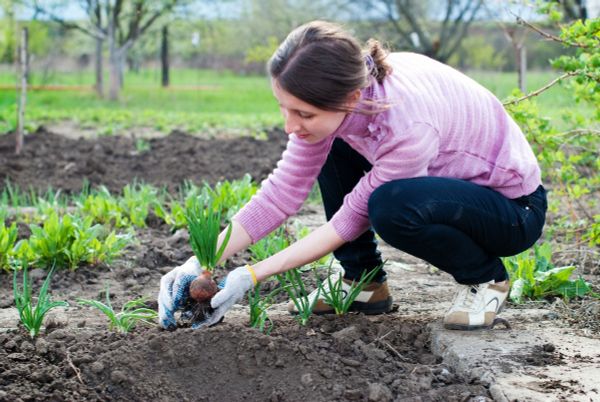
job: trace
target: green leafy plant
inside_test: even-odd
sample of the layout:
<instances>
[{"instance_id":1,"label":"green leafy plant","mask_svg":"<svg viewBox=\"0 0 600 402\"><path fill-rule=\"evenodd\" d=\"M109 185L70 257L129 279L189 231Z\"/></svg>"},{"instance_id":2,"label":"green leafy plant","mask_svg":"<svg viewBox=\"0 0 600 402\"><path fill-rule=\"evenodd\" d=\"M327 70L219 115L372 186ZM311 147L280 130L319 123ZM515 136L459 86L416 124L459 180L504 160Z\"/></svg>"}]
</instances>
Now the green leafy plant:
<instances>
[{"instance_id":1,"label":"green leafy plant","mask_svg":"<svg viewBox=\"0 0 600 402\"><path fill-rule=\"evenodd\" d=\"M120 228L129 226L129 222L125 218L122 212L117 199L110 194L109 190L102 186L96 194L91 194L78 204L80 210L83 215L92 217L94 222L101 224Z\"/></svg>"},{"instance_id":2,"label":"green leafy plant","mask_svg":"<svg viewBox=\"0 0 600 402\"><path fill-rule=\"evenodd\" d=\"M84 262L95 264L110 259L119 254L126 245L130 242L131 236L115 234L114 232L107 233L107 229L100 224L92 225L93 217L88 217L84 219L67 214L61 217L55 212L51 212L42 227L32 224L30 228L32 233L27 242L19 248L20 256L28 259L35 266L41 267L54 266L58 268L67 268L74 269Z\"/></svg>"},{"instance_id":3,"label":"green leafy plant","mask_svg":"<svg viewBox=\"0 0 600 402\"><path fill-rule=\"evenodd\" d=\"M281 287L277 287L263 297L261 297L261 284L259 283L254 288L254 289L248 292L248 299L250 310L250 326L257 329L265 334L269 335L273 327L273 322L269 317L267 312L273 303L273 299L282 289Z\"/></svg>"},{"instance_id":4,"label":"green leafy plant","mask_svg":"<svg viewBox=\"0 0 600 402\"><path fill-rule=\"evenodd\" d=\"M282 286L282 288L288 295L294 304L298 313L295 317L299 324L304 326L308 323L315 305L319 297L321 291L320 287L317 291L316 297L311 301L302 278L302 274L299 268L294 268L276 276Z\"/></svg>"},{"instance_id":5,"label":"green leafy plant","mask_svg":"<svg viewBox=\"0 0 600 402\"><path fill-rule=\"evenodd\" d=\"M158 203L154 204L154 211L157 216L162 219L169 225L177 229L187 226L186 212L196 204L217 206L224 220L228 220L257 192L257 185L253 183L251 177L246 174L242 179L234 181L229 181L219 182L213 187L206 183L199 187L190 182L185 182L181 188L179 196L176 198L171 197L165 205Z\"/></svg>"},{"instance_id":6,"label":"green leafy plant","mask_svg":"<svg viewBox=\"0 0 600 402\"><path fill-rule=\"evenodd\" d=\"M151 209L156 201L157 191L154 187L148 185L134 184L132 185L128 185L123 188L123 193L121 198L119 204L123 212L129 219L132 224L138 227L146 227L146 220Z\"/></svg>"},{"instance_id":7,"label":"green leafy plant","mask_svg":"<svg viewBox=\"0 0 600 402\"><path fill-rule=\"evenodd\" d=\"M136 153L140 153L140 154L151 150L151 145L149 141L143 138L137 138L135 142Z\"/></svg>"},{"instance_id":8,"label":"green leafy plant","mask_svg":"<svg viewBox=\"0 0 600 402\"><path fill-rule=\"evenodd\" d=\"M256 192L258 187L252 180L251 175L245 174L243 178L239 180L218 182L214 187L214 190L209 187L204 190L211 194L212 201L221 206L221 212L225 219L229 220L243 205L247 203Z\"/></svg>"},{"instance_id":9,"label":"green leafy plant","mask_svg":"<svg viewBox=\"0 0 600 402\"><path fill-rule=\"evenodd\" d=\"M534 246L533 253L529 250L515 256L503 258L503 262L508 272L512 282L512 286L509 297L514 303L521 303L525 298L538 299L556 296L566 299L581 297L587 294L593 294L590 284L580 277L576 280L569 279L576 267L572 266L555 267L551 262L551 247L549 243L545 243L539 246Z\"/></svg>"},{"instance_id":10,"label":"green leafy plant","mask_svg":"<svg viewBox=\"0 0 600 402\"><path fill-rule=\"evenodd\" d=\"M10 268L10 261L14 254L14 250L15 244L17 237L18 231L15 223L12 223L10 227L6 227L4 221L0 225L0 270L8 271Z\"/></svg>"},{"instance_id":11,"label":"green leafy plant","mask_svg":"<svg viewBox=\"0 0 600 402\"><path fill-rule=\"evenodd\" d=\"M318 286L326 303L333 307L336 315L344 315L349 311L350 307L364 287L369 284L386 262L368 272L363 272L358 281L352 281L348 290L343 289L342 271L337 274L328 274L325 284L317 278L318 282ZM328 271L331 272L331 266Z\"/></svg>"},{"instance_id":12,"label":"green leafy plant","mask_svg":"<svg viewBox=\"0 0 600 402\"><path fill-rule=\"evenodd\" d=\"M33 303L32 289L26 264L24 262L22 272L22 289L19 288L17 277L19 271L15 270L13 276L13 291L15 304L18 311L21 323L29 332L30 336L33 338L38 335L45 316L51 310L58 307L68 307L67 301L52 301L48 293L50 282L55 268L51 269L41 287L35 307Z\"/></svg>"},{"instance_id":13,"label":"green leafy plant","mask_svg":"<svg viewBox=\"0 0 600 402\"><path fill-rule=\"evenodd\" d=\"M153 322L157 319L157 312L146 307L145 298L140 298L129 301L124 304L119 312L115 311L110 301L109 287L107 285L105 295L106 293L105 303L96 300L82 299L78 299L78 303L82 305L87 305L96 308L106 315L109 320L109 329L124 333L128 333L139 323L143 323L149 325L157 325Z\"/></svg>"},{"instance_id":14,"label":"green leafy plant","mask_svg":"<svg viewBox=\"0 0 600 402\"><path fill-rule=\"evenodd\" d=\"M546 230L561 245L586 242L592 249L600 243L600 221L598 217L598 193L600 189L600 138L598 129L600 121L600 48L598 38L600 31L600 19L576 20L567 24L562 23L563 17L558 2L542 2L538 5L541 13L548 15L549 25L557 27L558 35L546 31L543 27L519 19L518 22L543 37L559 43L567 50L563 55L551 61L551 65L558 73L554 79L538 89L526 94L515 91L512 98L503 103L527 136L543 169L544 182L550 185L553 191L549 193L549 212L559 216L549 221ZM546 117L533 98L559 83L564 93L563 97L577 108L560 114L560 120ZM583 252L598 256L598 251L581 248Z\"/></svg>"},{"instance_id":15,"label":"green leafy plant","mask_svg":"<svg viewBox=\"0 0 600 402\"><path fill-rule=\"evenodd\" d=\"M285 226L282 226L259 241L249 246L248 248L251 254L252 261L256 263L265 259L288 247L291 244L287 234Z\"/></svg>"}]
</instances>

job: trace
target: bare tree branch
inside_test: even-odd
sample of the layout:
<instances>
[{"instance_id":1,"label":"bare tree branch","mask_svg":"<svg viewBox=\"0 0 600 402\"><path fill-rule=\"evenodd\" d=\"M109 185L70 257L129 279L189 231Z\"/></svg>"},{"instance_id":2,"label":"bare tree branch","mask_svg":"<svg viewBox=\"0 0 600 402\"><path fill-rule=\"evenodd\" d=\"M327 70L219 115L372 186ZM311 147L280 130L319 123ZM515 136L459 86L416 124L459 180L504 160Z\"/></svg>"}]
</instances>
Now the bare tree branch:
<instances>
[{"instance_id":1,"label":"bare tree branch","mask_svg":"<svg viewBox=\"0 0 600 402\"><path fill-rule=\"evenodd\" d=\"M588 44L584 44L575 42L569 42L562 39L561 38L543 31L539 28L528 22L524 20L519 16L515 15L517 23L525 26L536 32L545 38L554 41L570 46L582 48L589 48Z\"/></svg>"},{"instance_id":2,"label":"bare tree branch","mask_svg":"<svg viewBox=\"0 0 600 402\"><path fill-rule=\"evenodd\" d=\"M556 78L544 86L537 90L533 91L526 95L517 99L503 103L504 106L508 106L519 103L523 101L532 97L540 95L543 92L547 90L559 82L569 77L580 74L580 71L575 71L573 72L568 72Z\"/></svg>"},{"instance_id":3,"label":"bare tree branch","mask_svg":"<svg viewBox=\"0 0 600 402\"><path fill-rule=\"evenodd\" d=\"M35 12L46 16L52 21L57 23L63 27L67 29L73 29L78 30L89 36L99 39L104 39L104 33L100 31L96 31L95 26L93 30L79 24L67 21L65 19L58 16L52 12L41 6L38 1L33 1L30 5Z\"/></svg>"},{"instance_id":4,"label":"bare tree branch","mask_svg":"<svg viewBox=\"0 0 600 402\"><path fill-rule=\"evenodd\" d=\"M455 19L449 37L440 39L440 42L449 45L444 46L445 52L444 50L440 56L441 59L447 59L459 48L462 41L467 34L470 26L482 5L484 1L479 0L471 10L470 15L465 19L465 15L470 8L471 3L467 3L459 15ZM460 33L456 32L460 26Z\"/></svg>"}]
</instances>

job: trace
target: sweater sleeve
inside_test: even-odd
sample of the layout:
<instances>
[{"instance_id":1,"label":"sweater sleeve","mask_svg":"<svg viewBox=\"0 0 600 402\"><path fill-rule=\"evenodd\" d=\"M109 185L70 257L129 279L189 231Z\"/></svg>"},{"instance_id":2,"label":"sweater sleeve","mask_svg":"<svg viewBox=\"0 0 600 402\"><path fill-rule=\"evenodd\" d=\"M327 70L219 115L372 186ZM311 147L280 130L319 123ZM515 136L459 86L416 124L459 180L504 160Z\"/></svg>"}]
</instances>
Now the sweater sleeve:
<instances>
[{"instance_id":1,"label":"sweater sleeve","mask_svg":"<svg viewBox=\"0 0 600 402\"><path fill-rule=\"evenodd\" d=\"M327 138L317 143L311 144L299 139L294 135L290 135L285 151L273 172L261 184L261 188L251 199L233 218L240 223L250 236L253 242L256 242L277 228L290 216L295 214L301 207L311 190L332 146L333 136Z\"/></svg>"},{"instance_id":2,"label":"sweater sleeve","mask_svg":"<svg viewBox=\"0 0 600 402\"><path fill-rule=\"evenodd\" d=\"M371 142L378 143L374 152L374 161L372 169L362 177L355 187L344 199L343 205L331 219L332 224L339 235L348 242L355 239L367 230L370 225L368 214L368 203L370 196L375 189L386 182L398 179L427 176L430 163L438 156L439 142L438 131L429 124L417 122L411 124L406 128L397 133L390 125L381 125L372 131Z\"/></svg>"}]
</instances>

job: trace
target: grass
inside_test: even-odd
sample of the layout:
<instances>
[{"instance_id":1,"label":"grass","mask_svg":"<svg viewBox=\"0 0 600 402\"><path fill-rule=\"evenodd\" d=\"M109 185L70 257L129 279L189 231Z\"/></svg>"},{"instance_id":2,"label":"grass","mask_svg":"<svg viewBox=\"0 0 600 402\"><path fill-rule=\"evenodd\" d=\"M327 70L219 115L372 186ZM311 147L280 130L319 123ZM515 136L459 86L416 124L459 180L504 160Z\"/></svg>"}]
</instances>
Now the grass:
<instances>
[{"instance_id":1,"label":"grass","mask_svg":"<svg viewBox=\"0 0 600 402\"><path fill-rule=\"evenodd\" d=\"M28 98L27 116L32 121L41 123L72 118L84 126L105 127L104 134L113 134L132 126L146 126L165 132L178 128L191 132L241 128L258 130L282 123L277 105L271 94L268 78L261 76L237 76L229 72L178 70L173 72L173 89L162 89L149 71L143 71L139 74L128 72L125 79L126 84L119 103L98 98L93 91L49 91L30 91ZM15 124L7 121L14 120L17 92L13 89L0 89L0 133ZM52 81L52 85L83 85L91 88L94 78L88 74L77 80L77 75L57 74ZM0 84L9 85L15 82L10 73L0 71ZM34 75L31 80L32 86L40 81Z\"/></svg>"},{"instance_id":2,"label":"grass","mask_svg":"<svg viewBox=\"0 0 600 402\"><path fill-rule=\"evenodd\" d=\"M91 89L82 91L30 91L28 96L27 117L31 125L61 120L73 120L87 127L99 127L101 134L116 134L125 129L137 126L146 126L165 133L177 128L192 132L218 133L221 129L233 132L237 130L259 134L266 127L281 125L283 121L276 102L271 93L268 79L263 76L243 76L224 71L181 69L172 71L172 89L161 89L159 70L141 70L137 73L127 72L121 100L117 102L99 99L92 90L93 76L91 72L55 73L47 80L43 80L40 74L32 74L31 85L47 84L84 86ZM466 73L502 99L506 98L517 85L516 73L474 71ZM582 109L575 105L565 89L557 86L537 97L540 107L548 116L559 117L568 109ZM17 91L13 89L0 89L0 133L12 130L15 123ZM534 91L558 75L551 71L543 72L530 72L527 77L528 88ZM14 73L5 69L0 71L0 85L13 85L15 81Z\"/></svg>"}]
</instances>

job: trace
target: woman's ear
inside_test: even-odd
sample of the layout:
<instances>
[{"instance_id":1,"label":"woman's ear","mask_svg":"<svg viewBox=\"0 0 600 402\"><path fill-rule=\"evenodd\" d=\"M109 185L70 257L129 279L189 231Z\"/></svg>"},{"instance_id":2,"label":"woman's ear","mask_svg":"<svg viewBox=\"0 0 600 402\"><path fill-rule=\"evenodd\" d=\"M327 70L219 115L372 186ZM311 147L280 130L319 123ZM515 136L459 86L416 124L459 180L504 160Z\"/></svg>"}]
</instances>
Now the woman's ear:
<instances>
[{"instance_id":1,"label":"woman's ear","mask_svg":"<svg viewBox=\"0 0 600 402\"><path fill-rule=\"evenodd\" d=\"M347 106L351 109L353 108L360 99L361 95L361 90L359 89L355 89L357 90L353 91L348 95L346 105Z\"/></svg>"}]
</instances>

